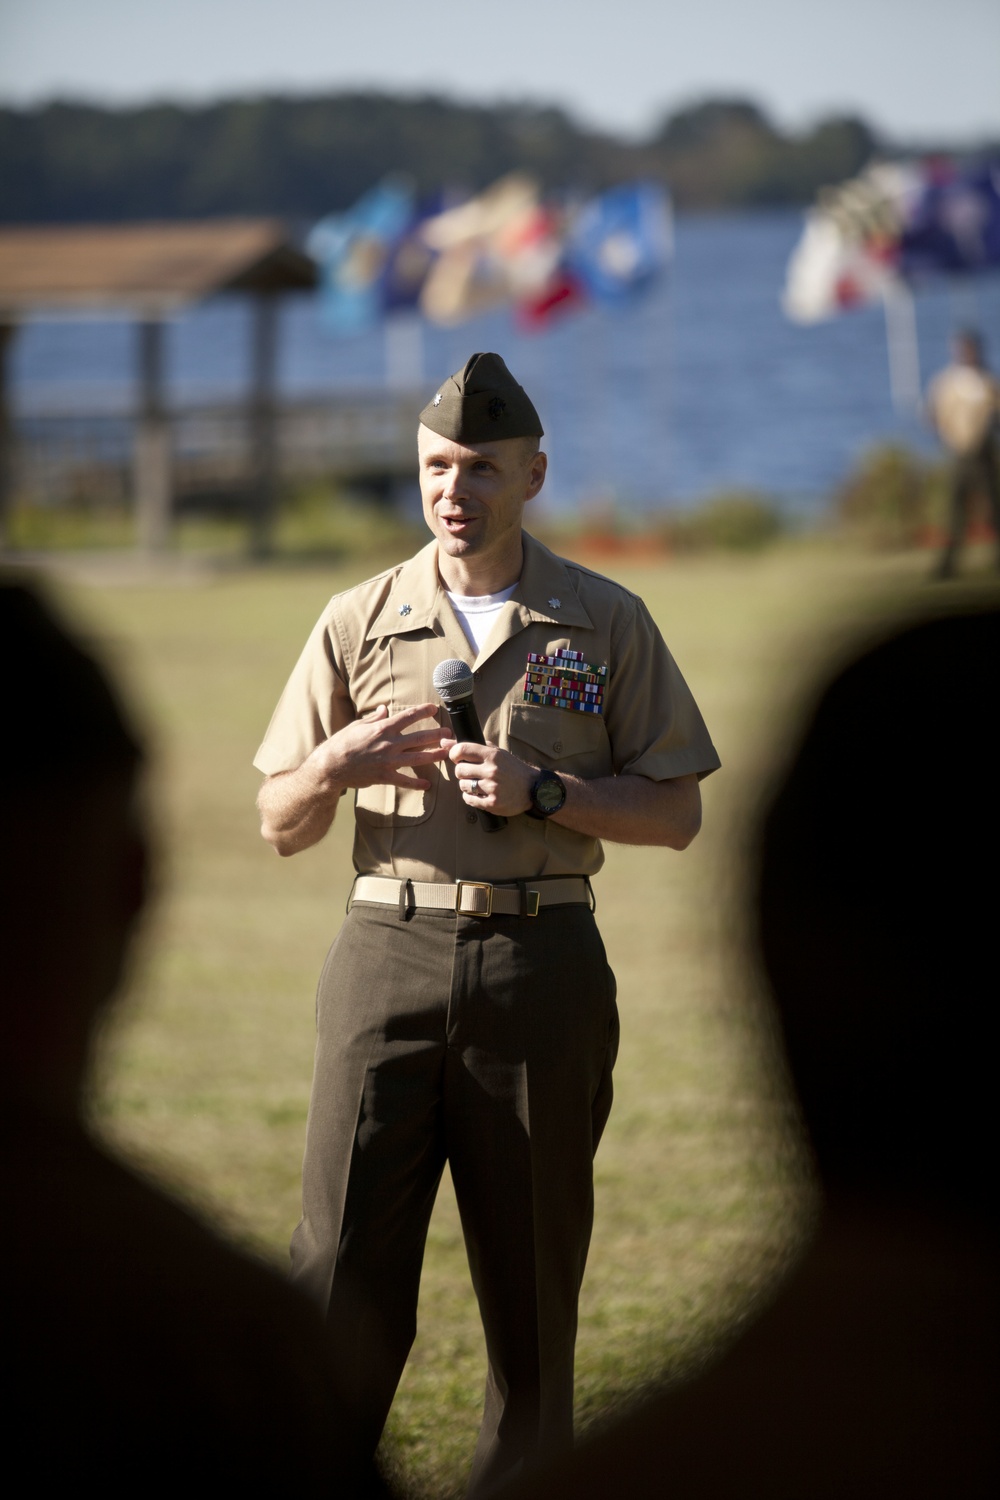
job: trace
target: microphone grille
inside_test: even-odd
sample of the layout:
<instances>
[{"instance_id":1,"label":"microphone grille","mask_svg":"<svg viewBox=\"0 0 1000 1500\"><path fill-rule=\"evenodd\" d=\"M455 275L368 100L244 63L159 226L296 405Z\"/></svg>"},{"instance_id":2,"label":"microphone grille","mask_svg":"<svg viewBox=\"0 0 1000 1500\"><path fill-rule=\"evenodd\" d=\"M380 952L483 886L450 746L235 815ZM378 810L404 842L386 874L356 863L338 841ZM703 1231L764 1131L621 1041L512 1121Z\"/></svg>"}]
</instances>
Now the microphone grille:
<instances>
[{"instance_id":1,"label":"microphone grille","mask_svg":"<svg viewBox=\"0 0 1000 1500\"><path fill-rule=\"evenodd\" d=\"M438 664L433 673L432 680L434 688L445 704L473 696L473 673L467 663L459 659L449 659Z\"/></svg>"}]
</instances>

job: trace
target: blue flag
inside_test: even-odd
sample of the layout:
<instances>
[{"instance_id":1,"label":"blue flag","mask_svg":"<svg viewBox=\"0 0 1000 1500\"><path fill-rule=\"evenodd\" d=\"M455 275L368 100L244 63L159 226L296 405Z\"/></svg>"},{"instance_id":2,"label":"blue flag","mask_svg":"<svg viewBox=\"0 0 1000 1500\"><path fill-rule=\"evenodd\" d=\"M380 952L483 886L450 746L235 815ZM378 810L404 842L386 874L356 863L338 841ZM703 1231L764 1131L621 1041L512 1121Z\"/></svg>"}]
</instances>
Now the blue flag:
<instances>
[{"instance_id":1,"label":"blue flag","mask_svg":"<svg viewBox=\"0 0 1000 1500\"><path fill-rule=\"evenodd\" d=\"M898 268L907 276L938 273L974 273L1000 267L1000 159L960 171L945 164L932 165L925 184L907 216L900 239Z\"/></svg>"},{"instance_id":2,"label":"blue flag","mask_svg":"<svg viewBox=\"0 0 1000 1500\"><path fill-rule=\"evenodd\" d=\"M672 218L669 198L663 188L653 183L639 182L614 187L585 204L571 229L567 246L566 264L594 300L609 304L621 303L652 283L666 269L672 254Z\"/></svg>"},{"instance_id":3,"label":"blue flag","mask_svg":"<svg viewBox=\"0 0 1000 1500\"><path fill-rule=\"evenodd\" d=\"M324 324L336 333L359 332L379 322L384 312L383 281L395 246L413 221L414 193L406 180L392 177L384 179L344 214L327 216L312 227L306 247L321 268L321 311Z\"/></svg>"}]
</instances>

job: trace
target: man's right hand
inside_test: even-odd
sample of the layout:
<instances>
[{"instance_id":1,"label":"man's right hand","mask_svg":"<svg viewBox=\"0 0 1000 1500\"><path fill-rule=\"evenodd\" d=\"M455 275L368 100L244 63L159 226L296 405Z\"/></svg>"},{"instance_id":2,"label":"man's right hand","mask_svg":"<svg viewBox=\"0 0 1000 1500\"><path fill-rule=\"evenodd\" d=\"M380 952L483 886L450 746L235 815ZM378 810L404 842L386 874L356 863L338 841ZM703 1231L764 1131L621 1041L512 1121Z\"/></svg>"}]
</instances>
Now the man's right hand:
<instances>
[{"instance_id":1,"label":"man's right hand","mask_svg":"<svg viewBox=\"0 0 1000 1500\"><path fill-rule=\"evenodd\" d=\"M309 759L315 759L340 789L347 786L356 788L379 784L428 788L431 782L423 778L405 774L405 769L430 764L444 759L453 741L436 723L434 729L414 731L410 727L423 720L436 718L437 708L432 704L422 704L390 715L386 706L380 705L371 715L353 722L321 744Z\"/></svg>"},{"instance_id":2,"label":"man's right hand","mask_svg":"<svg viewBox=\"0 0 1000 1500\"><path fill-rule=\"evenodd\" d=\"M380 784L427 789L431 783L411 770L443 760L454 740L436 725L432 729L414 730L410 727L426 719L436 719L436 705L427 703L392 713L382 704L369 716L352 722L320 744L297 770L275 774L264 781L258 796L262 836L282 855L291 855L318 842L331 827L340 796L347 787L357 788Z\"/></svg>"}]
</instances>

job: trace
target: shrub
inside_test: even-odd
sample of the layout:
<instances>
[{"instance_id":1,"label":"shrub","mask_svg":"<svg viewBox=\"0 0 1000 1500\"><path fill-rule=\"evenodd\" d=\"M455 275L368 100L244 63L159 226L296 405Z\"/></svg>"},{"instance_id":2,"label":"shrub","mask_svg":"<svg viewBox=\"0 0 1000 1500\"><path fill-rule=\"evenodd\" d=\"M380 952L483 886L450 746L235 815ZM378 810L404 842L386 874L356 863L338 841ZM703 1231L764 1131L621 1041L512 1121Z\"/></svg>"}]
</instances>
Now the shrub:
<instances>
[{"instance_id":1,"label":"shrub","mask_svg":"<svg viewBox=\"0 0 1000 1500\"><path fill-rule=\"evenodd\" d=\"M944 524L947 506L947 474L945 465L929 463L900 446L887 443L870 450L835 494L834 507L837 521L876 547L887 549L911 547L932 539Z\"/></svg>"},{"instance_id":2,"label":"shrub","mask_svg":"<svg viewBox=\"0 0 1000 1500\"><path fill-rule=\"evenodd\" d=\"M757 551L770 543L786 529L786 518L777 503L768 496L748 491L733 491L713 497L692 511L671 515L665 523L664 531L665 539L672 550L689 552L717 549L736 551Z\"/></svg>"}]
</instances>

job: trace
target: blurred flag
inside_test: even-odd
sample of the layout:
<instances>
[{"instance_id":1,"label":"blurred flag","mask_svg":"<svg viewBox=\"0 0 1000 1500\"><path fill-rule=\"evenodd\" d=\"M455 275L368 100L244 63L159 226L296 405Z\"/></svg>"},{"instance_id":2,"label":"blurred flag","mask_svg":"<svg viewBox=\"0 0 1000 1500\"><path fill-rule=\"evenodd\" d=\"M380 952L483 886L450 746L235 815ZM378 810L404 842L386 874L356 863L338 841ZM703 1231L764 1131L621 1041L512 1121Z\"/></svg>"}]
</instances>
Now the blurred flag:
<instances>
[{"instance_id":1,"label":"blurred flag","mask_svg":"<svg viewBox=\"0 0 1000 1500\"><path fill-rule=\"evenodd\" d=\"M588 295L598 302L614 304L626 300L656 279L668 265L673 253L673 230L670 200L659 184L639 182L616 186L585 204L571 228L566 248L565 266Z\"/></svg>"},{"instance_id":2,"label":"blurred flag","mask_svg":"<svg viewBox=\"0 0 1000 1500\"><path fill-rule=\"evenodd\" d=\"M452 326L498 306L512 304L523 328L544 328L557 316L593 300L615 304L633 296L660 275L672 254L672 223L669 199L661 188L649 183L624 184L584 204L574 216L555 203L542 203L538 182L523 173L510 173L474 197L456 205L416 209L412 189L404 179L386 178L345 214L326 217L313 228L306 245L321 267L322 315L327 326L338 332L362 331L393 311L417 307L432 322Z\"/></svg>"},{"instance_id":3,"label":"blurred flag","mask_svg":"<svg viewBox=\"0 0 1000 1500\"><path fill-rule=\"evenodd\" d=\"M910 277L939 273L968 274L1000 267L1000 159L960 171L949 163L936 161L927 162L923 187L912 204L902 231L899 249L900 271Z\"/></svg>"},{"instance_id":4,"label":"blurred flag","mask_svg":"<svg viewBox=\"0 0 1000 1500\"><path fill-rule=\"evenodd\" d=\"M402 177L388 177L366 194L346 214L326 216L313 227L305 245L321 269L321 313L326 326L338 333L358 332L380 321L384 310L383 281L395 248L414 219L414 196L412 186Z\"/></svg>"},{"instance_id":5,"label":"blurred flag","mask_svg":"<svg viewBox=\"0 0 1000 1500\"><path fill-rule=\"evenodd\" d=\"M588 300L585 289L579 279L570 270L560 263L540 291L522 297L518 302L515 310L517 323L525 331L540 331L547 327L559 317L578 310L584 306Z\"/></svg>"},{"instance_id":6,"label":"blurred flag","mask_svg":"<svg viewBox=\"0 0 1000 1500\"><path fill-rule=\"evenodd\" d=\"M817 206L807 212L805 229L789 260L782 300L783 311L791 320L805 324L825 320L848 308L881 299L898 284L898 247L903 224L921 185L918 169L902 164L876 164L851 181L821 192Z\"/></svg>"},{"instance_id":7,"label":"blurred flag","mask_svg":"<svg viewBox=\"0 0 1000 1500\"><path fill-rule=\"evenodd\" d=\"M781 305L792 320L804 323L820 321L850 307L889 296L898 298L906 283L926 275L974 273L1000 266L1000 161L962 169L938 158L922 162L876 163L854 179L820 193L817 206L807 213L804 232L790 259Z\"/></svg>"},{"instance_id":8,"label":"blurred flag","mask_svg":"<svg viewBox=\"0 0 1000 1500\"><path fill-rule=\"evenodd\" d=\"M538 182L523 173L510 173L477 196L424 222L420 231L425 245L438 256L430 269L420 295L420 308L431 321L452 326L511 300L521 293L541 287L549 270L559 259L558 243L548 251L538 228L541 209Z\"/></svg>"},{"instance_id":9,"label":"blurred flag","mask_svg":"<svg viewBox=\"0 0 1000 1500\"><path fill-rule=\"evenodd\" d=\"M855 305L880 299L885 311L891 385L894 403L902 415L918 413L921 402L919 347L912 285L926 275L979 273L1000 266L1000 161L963 168L937 158L922 162L876 163L852 180L821 192L817 206L807 214L805 229L789 260L781 303L787 316L798 323L815 323Z\"/></svg>"},{"instance_id":10,"label":"blurred flag","mask_svg":"<svg viewBox=\"0 0 1000 1500\"><path fill-rule=\"evenodd\" d=\"M805 229L790 258L782 300L783 311L792 321L807 324L825 320L848 308L880 299L895 276L894 245L885 252L851 241L834 221L820 212L811 211L807 216Z\"/></svg>"},{"instance_id":11,"label":"blurred flag","mask_svg":"<svg viewBox=\"0 0 1000 1500\"><path fill-rule=\"evenodd\" d=\"M413 208L409 221L389 249L381 280L382 309L388 313L418 308L423 286L439 252L428 245L423 233L425 221L438 217L455 206L454 195L443 189L422 198Z\"/></svg>"}]
</instances>

